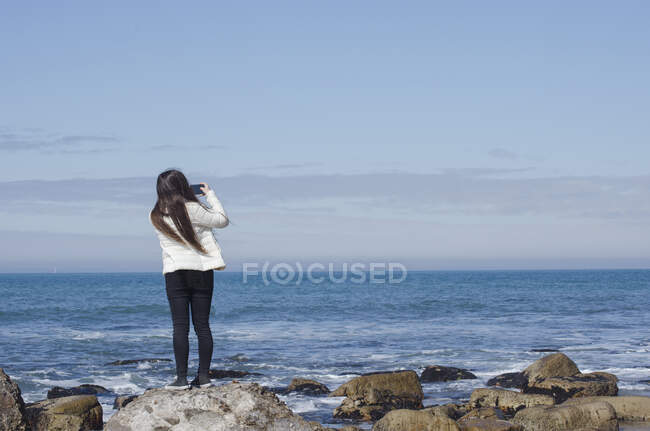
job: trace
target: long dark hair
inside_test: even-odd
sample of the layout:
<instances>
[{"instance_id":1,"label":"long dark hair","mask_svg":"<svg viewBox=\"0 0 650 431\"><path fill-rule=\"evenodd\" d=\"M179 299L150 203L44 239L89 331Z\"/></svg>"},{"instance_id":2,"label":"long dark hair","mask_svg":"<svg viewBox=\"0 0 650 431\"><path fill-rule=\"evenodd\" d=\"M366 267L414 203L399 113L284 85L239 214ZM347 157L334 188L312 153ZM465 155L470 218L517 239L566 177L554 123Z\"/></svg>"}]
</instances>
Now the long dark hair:
<instances>
[{"instance_id":1,"label":"long dark hair","mask_svg":"<svg viewBox=\"0 0 650 431\"><path fill-rule=\"evenodd\" d=\"M156 185L158 198L156 203L151 213L151 219L154 226L159 230L177 242L185 244L184 240L195 249L200 252L205 254L207 252L197 238L196 233L192 225L185 205L187 201L196 202L205 207L199 200L193 192L185 176L180 170L174 169L170 169L163 172L158 176ZM169 216L172 220L181 237L176 233L167 222L164 221L163 216Z\"/></svg>"}]
</instances>

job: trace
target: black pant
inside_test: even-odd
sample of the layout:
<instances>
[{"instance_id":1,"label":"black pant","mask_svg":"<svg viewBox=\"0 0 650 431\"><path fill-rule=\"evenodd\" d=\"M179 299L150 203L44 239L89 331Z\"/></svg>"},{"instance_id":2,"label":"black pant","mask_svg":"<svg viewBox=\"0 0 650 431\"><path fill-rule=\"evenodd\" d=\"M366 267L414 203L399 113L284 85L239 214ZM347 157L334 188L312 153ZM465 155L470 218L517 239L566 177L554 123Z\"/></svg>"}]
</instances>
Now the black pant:
<instances>
[{"instance_id":1,"label":"black pant","mask_svg":"<svg viewBox=\"0 0 650 431\"><path fill-rule=\"evenodd\" d=\"M171 312L173 327L173 345L178 377L187 377L189 346L189 309L191 305L192 322L198 339L199 351L199 363L198 374L202 376L208 376L213 349L213 341L209 323L210 310L214 283L213 270L202 271L196 270L181 269L165 274L166 290Z\"/></svg>"}]
</instances>

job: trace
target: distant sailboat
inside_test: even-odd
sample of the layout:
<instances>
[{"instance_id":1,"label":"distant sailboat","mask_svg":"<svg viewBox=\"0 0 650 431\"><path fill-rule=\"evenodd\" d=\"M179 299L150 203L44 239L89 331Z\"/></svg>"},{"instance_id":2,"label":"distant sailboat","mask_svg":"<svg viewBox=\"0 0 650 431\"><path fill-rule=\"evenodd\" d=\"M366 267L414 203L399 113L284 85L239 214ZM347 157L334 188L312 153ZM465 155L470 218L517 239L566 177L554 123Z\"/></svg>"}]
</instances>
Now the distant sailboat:
<instances>
[{"instance_id":1,"label":"distant sailboat","mask_svg":"<svg viewBox=\"0 0 650 431\"><path fill-rule=\"evenodd\" d=\"M58 268L54 267L52 273L57 273L57 269Z\"/></svg>"}]
</instances>

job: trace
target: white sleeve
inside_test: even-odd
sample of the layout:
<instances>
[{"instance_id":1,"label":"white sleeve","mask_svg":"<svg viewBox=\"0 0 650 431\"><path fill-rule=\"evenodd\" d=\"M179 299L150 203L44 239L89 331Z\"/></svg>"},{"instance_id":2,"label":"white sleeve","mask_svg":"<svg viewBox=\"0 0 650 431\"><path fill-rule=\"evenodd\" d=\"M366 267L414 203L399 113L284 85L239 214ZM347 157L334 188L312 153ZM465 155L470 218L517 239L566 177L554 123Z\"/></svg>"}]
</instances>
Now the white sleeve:
<instances>
[{"instance_id":1,"label":"white sleeve","mask_svg":"<svg viewBox=\"0 0 650 431\"><path fill-rule=\"evenodd\" d=\"M206 199L211 208L206 210L201 204L195 204L188 208L188 212L192 223L212 228L225 228L230 223L222 205L214 192L211 188L206 195Z\"/></svg>"}]
</instances>

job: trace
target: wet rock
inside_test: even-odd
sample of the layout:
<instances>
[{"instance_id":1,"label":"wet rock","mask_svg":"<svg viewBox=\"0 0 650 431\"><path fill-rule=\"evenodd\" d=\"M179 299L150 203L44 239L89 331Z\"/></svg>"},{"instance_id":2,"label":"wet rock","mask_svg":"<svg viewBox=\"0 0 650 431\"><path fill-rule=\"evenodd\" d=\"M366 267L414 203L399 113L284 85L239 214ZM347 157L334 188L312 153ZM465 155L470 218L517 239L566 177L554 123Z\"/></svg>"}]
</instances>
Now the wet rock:
<instances>
[{"instance_id":1,"label":"wet rock","mask_svg":"<svg viewBox=\"0 0 650 431\"><path fill-rule=\"evenodd\" d=\"M0 370L0 431L26 431L27 425L25 418L25 405L18 385L14 383L1 367Z\"/></svg>"},{"instance_id":2,"label":"wet rock","mask_svg":"<svg viewBox=\"0 0 650 431\"><path fill-rule=\"evenodd\" d=\"M211 369L209 371L209 377L212 379L238 378L255 375L261 375L263 374L253 372L233 370Z\"/></svg>"},{"instance_id":3,"label":"wet rock","mask_svg":"<svg viewBox=\"0 0 650 431\"><path fill-rule=\"evenodd\" d=\"M311 431L336 431L336 430L326 427L319 423L315 421L309 421L309 423L308 423L311 428Z\"/></svg>"},{"instance_id":4,"label":"wet rock","mask_svg":"<svg viewBox=\"0 0 650 431\"><path fill-rule=\"evenodd\" d=\"M459 424L461 431L523 431L523 427L508 421L492 418L482 419L474 418Z\"/></svg>"},{"instance_id":5,"label":"wet rock","mask_svg":"<svg viewBox=\"0 0 650 431\"><path fill-rule=\"evenodd\" d=\"M333 416L337 418L354 419L364 421L374 421L379 419L384 416L387 412L391 410L390 406L388 407L383 404L367 404L361 400L354 400L350 398L345 398L339 406L334 409Z\"/></svg>"},{"instance_id":6,"label":"wet rock","mask_svg":"<svg viewBox=\"0 0 650 431\"><path fill-rule=\"evenodd\" d=\"M428 407L423 409L429 411L436 415L447 416L455 420L458 420L467 414L471 409L467 404L447 404L443 405Z\"/></svg>"},{"instance_id":7,"label":"wet rock","mask_svg":"<svg viewBox=\"0 0 650 431\"><path fill-rule=\"evenodd\" d=\"M127 405L138 397L137 395L125 395L123 396L119 396L115 398L113 405L113 409L119 410Z\"/></svg>"},{"instance_id":8,"label":"wet rock","mask_svg":"<svg viewBox=\"0 0 650 431\"><path fill-rule=\"evenodd\" d=\"M600 396L598 397L588 397L571 399L561 404L562 406L573 405L579 405L598 401L609 403L614 409L619 420L629 422L650 422L650 397L644 396Z\"/></svg>"},{"instance_id":9,"label":"wet rock","mask_svg":"<svg viewBox=\"0 0 650 431\"><path fill-rule=\"evenodd\" d=\"M250 360L246 355L242 353L238 353L228 358L230 360L236 362L246 362Z\"/></svg>"},{"instance_id":10,"label":"wet rock","mask_svg":"<svg viewBox=\"0 0 650 431\"><path fill-rule=\"evenodd\" d=\"M490 407L494 408L498 408L503 411L506 415L511 416L522 409L534 406L542 405L549 406L554 404L554 400L550 395L528 394L503 389L489 388L481 388L473 391L471 395L469 404L474 408Z\"/></svg>"},{"instance_id":11,"label":"wet rock","mask_svg":"<svg viewBox=\"0 0 650 431\"><path fill-rule=\"evenodd\" d=\"M100 430L104 427L102 419L103 415L102 408L95 395L78 395L41 401L26 405L26 418L32 431L79 431Z\"/></svg>"},{"instance_id":12,"label":"wet rock","mask_svg":"<svg viewBox=\"0 0 650 431\"><path fill-rule=\"evenodd\" d=\"M522 431L523 428L520 426L505 420L503 412L499 409L495 408L479 408L472 410L457 421L458 424L463 431Z\"/></svg>"},{"instance_id":13,"label":"wet rock","mask_svg":"<svg viewBox=\"0 0 650 431\"><path fill-rule=\"evenodd\" d=\"M108 394L112 392L107 389L99 385L87 384L83 384L78 386L69 388L65 388L56 386L49 390L47 394L47 399L61 398L62 397L77 395L87 395Z\"/></svg>"},{"instance_id":14,"label":"wet rock","mask_svg":"<svg viewBox=\"0 0 650 431\"><path fill-rule=\"evenodd\" d=\"M477 377L472 373L467 370L453 367L448 367L436 365L432 365L425 368L420 377L421 382L442 382L466 379L476 379Z\"/></svg>"},{"instance_id":15,"label":"wet rock","mask_svg":"<svg viewBox=\"0 0 650 431\"><path fill-rule=\"evenodd\" d=\"M389 411L397 409L422 409L423 392L417 374L413 371L396 371L363 375L355 378L342 385L330 394L330 396L346 396L341 405L334 410L334 417L355 419L367 421L378 420Z\"/></svg>"},{"instance_id":16,"label":"wet rock","mask_svg":"<svg viewBox=\"0 0 650 431\"><path fill-rule=\"evenodd\" d=\"M492 407L484 407L480 408L473 409L458 420L459 423L467 422L468 420L475 419L503 419L505 418L503 413L500 409Z\"/></svg>"},{"instance_id":17,"label":"wet rock","mask_svg":"<svg viewBox=\"0 0 650 431\"><path fill-rule=\"evenodd\" d=\"M557 431L585 429L594 428L600 431L618 431L619 428L615 410L608 402L591 402L577 405L543 406L539 406L527 408L518 412L512 420L512 422L523 426L526 431Z\"/></svg>"},{"instance_id":18,"label":"wet rock","mask_svg":"<svg viewBox=\"0 0 650 431\"><path fill-rule=\"evenodd\" d=\"M494 386L506 388L514 388L521 389L525 386L528 381L527 377L521 372L514 372L510 373L505 373L494 377L488 380L487 383L488 386Z\"/></svg>"},{"instance_id":19,"label":"wet rock","mask_svg":"<svg viewBox=\"0 0 650 431\"><path fill-rule=\"evenodd\" d=\"M373 425L372 431L461 431L461 429L455 420L443 414L437 413L430 409L420 410L398 409L389 412Z\"/></svg>"},{"instance_id":20,"label":"wet rock","mask_svg":"<svg viewBox=\"0 0 650 431\"><path fill-rule=\"evenodd\" d=\"M326 395L330 393L330 391L327 386L317 381L310 379L298 378L294 378L284 392L284 393L299 392L304 393L310 395Z\"/></svg>"},{"instance_id":21,"label":"wet rock","mask_svg":"<svg viewBox=\"0 0 650 431\"><path fill-rule=\"evenodd\" d=\"M142 363L147 363L168 362L172 362L171 359L163 358L144 358L140 359L118 360L104 364L107 365L126 365Z\"/></svg>"},{"instance_id":22,"label":"wet rock","mask_svg":"<svg viewBox=\"0 0 650 431\"><path fill-rule=\"evenodd\" d=\"M312 431L364 431L360 428L355 426L350 425L339 428L338 429L325 427L321 424L317 422L313 421L309 423L312 427Z\"/></svg>"},{"instance_id":23,"label":"wet rock","mask_svg":"<svg viewBox=\"0 0 650 431\"><path fill-rule=\"evenodd\" d=\"M548 355L536 361L523 371L524 375L530 383L547 378L554 377L565 377L577 375L580 371L577 366L569 357L562 353L557 353Z\"/></svg>"},{"instance_id":24,"label":"wet rock","mask_svg":"<svg viewBox=\"0 0 650 431\"><path fill-rule=\"evenodd\" d=\"M560 377L551 377L530 382L523 388L523 393L534 394L543 394L552 396L556 403L561 403L570 398L586 397L593 396L615 396L618 392L617 379L615 375L599 372L597 373L579 374L570 376Z\"/></svg>"},{"instance_id":25,"label":"wet rock","mask_svg":"<svg viewBox=\"0 0 650 431\"><path fill-rule=\"evenodd\" d=\"M272 393L255 383L232 383L206 388L186 390L167 390L162 388L149 390L113 415L105 426L105 431L142 431L147 430L200 431L312 431L324 428L317 423L310 423L294 413Z\"/></svg>"}]
</instances>

